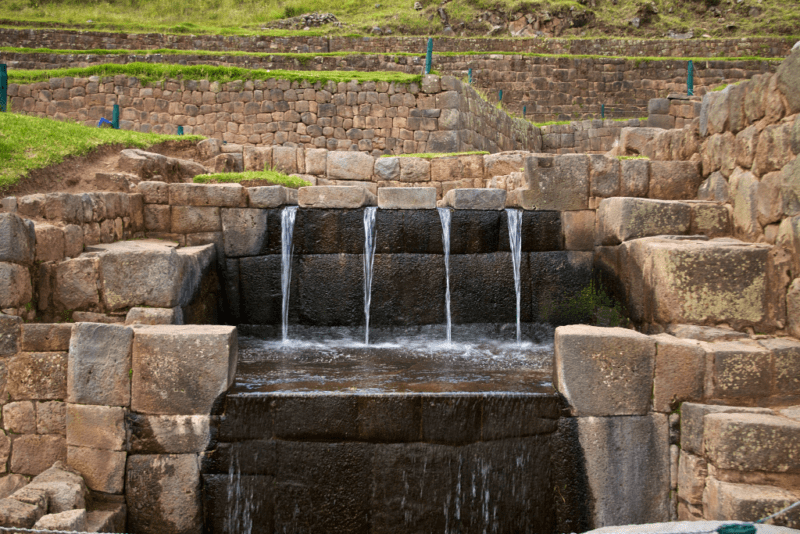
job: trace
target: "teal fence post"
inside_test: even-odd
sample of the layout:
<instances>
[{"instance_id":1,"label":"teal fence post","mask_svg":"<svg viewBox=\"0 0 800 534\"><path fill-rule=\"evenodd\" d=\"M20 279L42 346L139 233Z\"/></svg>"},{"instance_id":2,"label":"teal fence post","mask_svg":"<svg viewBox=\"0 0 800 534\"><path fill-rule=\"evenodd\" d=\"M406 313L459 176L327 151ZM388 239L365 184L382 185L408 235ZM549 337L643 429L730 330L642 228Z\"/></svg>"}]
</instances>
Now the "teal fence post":
<instances>
[{"instance_id":1,"label":"teal fence post","mask_svg":"<svg viewBox=\"0 0 800 534\"><path fill-rule=\"evenodd\" d=\"M601 104L601 118L603 118L604 120L605 114L605 105L603 104Z\"/></svg>"},{"instance_id":2,"label":"teal fence post","mask_svg":"<svg viewBox=\"0 0 800 534\"><path fill-rule=\"evenodd\" d=\"M689 59L688 66L687 89L687 96L694 96L693 84L694 85L693 81L694 73L693 61Z\"/></svg>"},{"instance_id":3,"label":"teal fence post","mask_svg":"<svg viewBox=\"0 0 800 534\"><path fill-rule=\"evenodd\" d=\"M184 135L184 130L183 126L178 126L177 129L177 135Z\"/></svg>"},{"instance_id":4,"label":"teal fence post","mask_svg":"<svg viewBox=\"0 0 800 534\"><path fill-rule=\"evenodd\" d=\"M525 118L526 114L526 106L523 106L523 118Z\"/></svg>"},{"instance_id":5,"label":"teal fence post","mask_svg":"<svg viewBox=\"0 0 800 534\"><path fill-rule=\"evenodd\" d=\"M425 67L425 74L430 74L432 62L433 39L429 37L427 44L426 60Z\"/></svg>"},{"instance_id":6,"label":"teal fence post","mask_svg":"<svg viewBox=\"0 0 800 534\"><path fill-rule=\"evenodd\" d=\"M8 85L7 64L0 64L0 112L6 112L8 107L7 103L8 101L7 93L8 91Z\"/></svg>"},{"instance_id":7,"label":"teal fence post","mask_svg":"<svg viewBox=\"0 0 800 534\"><path fill-rule=\"evenodd\" d=\"M498 102L502 102L503 92L502 88L499 92Z\"/></svg>"},{"instance_id":8,"label":"teal fence post","mask_svg":"<svg viewBox=\"0 0 800 534\"><path fill-rule=\"evenodd\" d=\"M114 104L113 108L112 121L112 128L115 129L119 129L119 119L120 113L118 104Z\"/></svg>"},{"instance_id":9,"label":"teal fence post","mask_svg":"<svg viewBox=\"0 0 800 534\"><path fill-rule=\"evenodd\" d=\"M473 81L472 68L469 68L468 71L468 83L471 85Z\"/></svg>"}]
</instances>

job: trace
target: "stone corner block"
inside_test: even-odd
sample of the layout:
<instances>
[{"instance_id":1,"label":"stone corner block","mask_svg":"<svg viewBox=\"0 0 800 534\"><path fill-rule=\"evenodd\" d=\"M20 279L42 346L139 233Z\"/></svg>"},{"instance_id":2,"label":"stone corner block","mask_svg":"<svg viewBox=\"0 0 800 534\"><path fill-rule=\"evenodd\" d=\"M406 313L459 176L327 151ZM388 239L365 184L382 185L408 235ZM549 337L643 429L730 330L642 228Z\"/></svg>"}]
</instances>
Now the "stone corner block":
<instances>
[{"instance_id":1,"label":"stone corner block","mask_svg":"<svg viewBox=\"0 0 800 534\"><path fill-rule=\"evenodd\" d=\"M436 207L436 189L432 187L383 187L378 190L378 207L382 209L432 209Z\"/></svg>"},{"instance_id":2,"label":"stone corner block","mask_svg":"<svg viewBox=\"0 0 800 534\"><path fill-rule=\"evenodd\" d=\"M128 406L130 402L130 383L131 353L133 338L133 328L118 325L91 323L79 323L74 326L70 346L67 375L67 400L72 403L111 406Z\"/></svg>"},{"instance_id":3,"label":"stone corner block","mask_svg":"<svg viewBox=\"0 0 800 534\"><path fill-rule=\"evenodd\" d=\"M506 205L506 201L507 191L499 189L476 189L466 188L464 189L452 189L448 191L443 200L443 204L455 209L472 210L503 210Z\"/></svg>"},{"instance_id":4,"label":"stone corner block","mask_svg":"<svg viewBox=\"0 0 800 534\"><path fill-rule=\"evenodd\" d=\"M298 191L298 203L300 207L313 208L342 209L354 209L367 206L373 206L377 204L377 197L364 187L358 186L310 186L306 187L301 187Z\"/></svg>"}]
</instances>

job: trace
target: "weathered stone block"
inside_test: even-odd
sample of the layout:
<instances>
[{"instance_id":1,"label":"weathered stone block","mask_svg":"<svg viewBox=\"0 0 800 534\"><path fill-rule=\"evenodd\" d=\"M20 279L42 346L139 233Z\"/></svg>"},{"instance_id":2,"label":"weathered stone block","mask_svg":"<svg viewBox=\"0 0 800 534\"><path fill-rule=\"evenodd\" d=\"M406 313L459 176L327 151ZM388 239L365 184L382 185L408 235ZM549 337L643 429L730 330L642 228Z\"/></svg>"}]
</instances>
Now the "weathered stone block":
<instances>
[{"instance_id":1,"label":"weathered stone block","mask_svg":"<svg viewBox=\"0 0 800 534\"><path fill-rule=\"evenodd\" d=\"M169 185L169 205L176 206L217 207L241 207L245 200L245 189L239 184L218 184L212 185L185 183L174 183Z\"/></svg>"},{"instance_id":2,"label":"weathered stone block","mask_svg":"<svg viewBox=\"0 0 800 534\"><path fill-rule=\"evenodd\" d=\"M262 209L234 208L222 210L222 224L224 248L226 257L254 256L263 253L267 242L267 210Z\"/></svg>"},{"instance_id":3,"label":"weathered stone block","mask_svg":"<svg viewBox=\"0 0 800 534\"><path fill-rule=\"evenodd\" d=\"M293 147L275 146L272 149L272 164L275 169L286 174L290 174L299 172L297 149Z\"/></svg>"},{"instance_id":4,"label":"weathered stone block","mask_svg":"<svg viewBox=\"0 0 800 534\"><path fill-rule=\"evenodd\" d=\"M68 446L67 451L67 464L81 473L88 488L94 491L112 494L123 494L127 453L123 451L96 449L74 446Z\"/></svg>"},{"instance_id":5,"label":"weathered stone block","mask_svg":"<svg viewBox=\"0 0 800 534\"><path fill-rule=\"evenodd\" d=\"M650 176L648 192L648 197L652 199L675 200L692 199L696 198L698 189L702 180L696 163L689 161L650 161Z\"/></svg>"},{"instance_id":6,"label":"weathered stone block","mask_svg":"<svg viewBox=\"0 0 800 534\"><path fill-rule=\"evenodd\" d=\"M99 263L96 257L80 257L62 262L56 265L55 271L56 285L53 297L54 302L69 310L84 309L100 303L98 288L98 275Z\"/></svg>"},{"instance_id":7,"label":"weathered stone block","mask_svg":"<svg viewBox=\"0 0 800 534\"><path fill-rule=\"evenodd\" d=\"M525 177L528 189L524 194L528 203L536 209L565 211L574 210L584 210L588 208L589 186L589 156L583 155L562 155L553 157L532 156L525 159ZM523 209L532 209L526 205Z\"/></svg>"},{"instance_id":8,"label":"weathered stone block","mask_svg":"<svg viewBox=\"0 0 800 534\"><path fill-rule=\"evenodd\" d=\"M57 261L63 259L65 254L65 239L64 232L60 227L44 224L40 224L35 227L36 241L36 260L44 262L51 261Z\"/></svg>"},{"instance_id":9,"label":"weathered stone block","mask_svg":"<svg viewBox=\"0 0 800 534\"><path fill-rule=\"evenodd\" d=\"M145 204L169 204L169 186L166 182L152 181L142 181L137 186L137 191L142 194L143 198Z\"/></svg>"},{"instance_id":10,"label":"weathered stone block","mask_svg":"<svg viewBox=\"0 0 800 534\"><path fill-rule=\"evenodd\" d=\"M362 152L345 151L329 151L327 155L327 177L330 179L371 181L375 161L373 157Z\"/></svg>"},{"instance_id":11,"label":"weathered stone block","mask_svg":"<svg viewBox=\"0 0 800 534\"><path fill-rule=\"evenodd\" d=\"M25 503L9 498L0 499L0 524L6 527L32 528L38 519L43 515L44 511L37 506Z\"/></svg>"},{"instance_id":12,"label":"weathered stone block","mask_svg":"<svg viewBox=\"0 0 800 534\"><path fill-rule=\"evenodd\" d=\"M216 207L197 207L191 206L173 205L171 208L171 231L175 233L191 233L214 232L221 231L220 212L220 208Z\"/></svg>"},{"instance_id":13,"label":"weathered stone block","mask_svg":"<svg viewBox=\"0 0 800 534\"><path fill-rule=\"evenodd\" d=\"M130 309L126 316L125 323L126 326L133 325L156 325L183 324L183 315L181 307L169 308L145 308L135 307Z\"/></svg>"},{"instance_id":14,"label":"weathered stone block","mask_svg":"<svg viewBox=\"0 0 800 534\"><path fill-rule=\"evenodd\" d=\"M780 170L795 157L791 149L791 123L782 123L784 124L771 125L766 127L759 136L752 169L753 173L760 177L770 172Z\"/></svg>"},{"instance_id":15,"label":"weathered stone block","mask_svg":"<svg viewBox=\"0 0 800 534\"><path fill-rule=\"evenodd\" d=\"M423 158L407 157L399 158L400 168L400 174L397 180L403 182L429 182L431 179L431 171L430 173L431 163L429 160Z\"/></svg>"},{"instance_id":16,"label":"weathered stone block","mask_svg":"<svg viewBox=\"0 0 800 534\"><path fill-rule=\"evenodd\" d=\"M2 213L0 216L0 262L8 262L29 265L33 263L35 255L35 231L33 222L25 220L13 213Z\"/></svg>"},{"instance_id":17,"label":"weathered stone block","mask_svg":"<svg viewBox=\"0 0 800 534\"><path fill-rule=\"evenodd\" d=\"M133 372L131 409L139 413L167 415L207 415L216 398L233 384L238 354L235 327L221 326L137 326L133 349Z\"/></svg>"},{"instance_id":18,"label":"weathered stone block","mask_svg":"<svg viewBox=\"0 0 800 534\"><path fill-rule=\"evenodd\" d=\"M36 432L39 434L53 434L66 435L66 404L62 401L50 401L46 402L41 402L37 403L36 412Z\"/></svg>"},{"instance_id":19,"label":"weathered stone block","mask_svg":"<svg viewBox=\"0 0 800 534\"><path fill-rule=\"evenodd\" d=\"M704 418L707 414L714 413L746 413L770 415L773 414L772 410L765 408L733 407L714 405L699 404L687 402L682 405L681 414L681 443L682 449L689 453L701 456L705 455L703 442L705 426L704 425Z\"/></svg>"},{"instance_id":20,"label":"weathered stone block","mask_svg":"<svg viewBox=\"0 0 800 534\"><path fill-rule=\"evenodd\" d=\"M691 202L690 205L692 209L692 222L689 232L692 235L705 235L712 238L717 237L721 237L730 235L732 230L730 220L729 212L727 207L713 202Z\"/></svg>"},{"instance_id":21,"label":"weathered stone block","mask_svg":"<svg viewBox=\"0 0 800 534\"><path fill-rule=\"evenodd\" d=\"M93 323L80 323L75 326L70 346L68 373L68 401L74 403L113 406L127 406L130 401L130 386L131 352L133 337L133 330L127 327L114 325L105 325Z\"/></svg>"},{"instance_id":22,"label":"weathered stone block","mask_svg":"<svg viewBox=\"0 0 800 534\"><path fill-rule=\"evenodd\" d=\"M77 509L43 516L34 524L33 528L40 530L77 531L82 531L86 530L86 519L87 513L85 509Z\"/></svg>"},{"instance_id":23,"label":"weathered stone block","mask_svg":"<svg viewBox=\"0 0 800 534\"><path fill-rule=\"evenodd\" d=\"M267 186L247 188L247 192L249 197L249 206L252 208L275 208L280 207L286 204L296 204L296 198L293 202L290 194L293 190L288 189L283 186Z\"/></svg>"},{"instance_id":24,"label":"weathered stone block","mask_svg":"<svg viewBox=\"0 0 800 534\"><path fill-rule=\"evenodd\" d=\"M22 475L10 474L0 478L0 498L5 499L18 490L24 487L28 484L28 479Z\"/></svg>"},{"instance_id":25,"label":"weathered stone block","mask_svg":"<svg viewBox=\"0 0 800 534\"><path fill-rule=\"evenodd\" d=\"M382 209L434 209L436 206L436 189L433 187L383 187L378 190L378 206Z\"/></svg>"},{"instance_id":26,"label":"weathered stone block","mask_svg":"<svg viewBox=\"0 0 800 534\"><path fill-rule=\"evenodd\" d=\"M399 180L400 172L400 158L394 157L382 157L376 159L374 163L374 174L376 179L380 181L392 181Z\"/></svg>"},{"instance_id":27,"label":"weathered stone block","mask_svg":"<svg viewBox=\"0 0 800 534\"><path fill-rule=\"evenodd\" d=\"M705 352L699 342L677 338L666 334L661 334L653 338L656 342L656 358L653 397L654 410L667 413L672 412L674 408L684 401L699 401L703 399L704 390Z\"/></svg>"},{"instance_id":28,"label":"weathered stone block","mask_svg":"<svg viewBox=\"0 0 800 534\"><path fill-rule=\"evenodd\" d=\"M50 435L23 435L16 438L13 443L13 448L10 460L10 471L15 473L35 476L50 468L57 461L66 461L66 440L64 436Z\"/></svg>"},{"instance_id":29,"label":"weathered stone block","mask_svg":"<svg viewBox=\"0 0 800 534\"><path fill-rule=\"evenodd\" d=\"M144 227L149 232L170 232L172 219L171 214L171 206L167 205L149 204L144 206L143 216L144 218Z\"/></svg>"},{"instance_id":30,"label":"weathered stone block","mask_svg":"<svg viewBox=\"0 0 800 534\"><path fill-rule=\"evenodd\" d=\"M0 263L0 308L13 308L20 307L31 301L33 295L33 291L29 272L27 267L12 263Z\"/></svg>"},{"instance_id":31,"label":"weathered stone block","mask_svg":"<svg viewBox=\"0 0 800 534\"><path fill-rule=\"evenodd\" d=\"M73 326L72 324L46 324L29 323L22 325L21 350L28 352L38 352L67 351L69 348L69 343Z\"/></svg>"},{"instance_id":32,"label":"weathered stone block","mask_svg":"<svg viewBox=\"0 0 800 534\"><path fill-rule=\"evenodd\" d=\"M272 166L272 147L243 147L243 167L244 171L262 171Z\"/></svg>"},{"instance_id":33,"label":"weathered stone block","mask_svg":"<svg viewBox=\"0 0 800 534\"><path fill-rule=\"evenodd\" d=\"M656 350L654 340L635 331L619 328L602 328L583 325L557 327L555 335L554 382L557 390L563 394L570 405L571 413L575 416L645 415L649 409Z\"/></svg>"},{"instance_id":34,"label":"weathered stone block","mask_svg":"<svg viewBox=\"0 0 800 534\"><path fill-rule=\"evenodd\" d=\"M777 79L777 87L786 100L788 107L788 115L800 112L800 53L795 50L788 58L784 60L778 68L776 75Z\"/></svg>"},{"instance_id":35,"label":"weathered stone block","mask_svg":"<svg viewBox=\"0 0 800 534\"><path fill-rule=\"evenodd\" d=\"M662 414L653 414L646 416L620 417L580 417L576 419L580 445L583 451L587 480L593 499L592 523L595 527L667 521L669 517L669 493L664 489L669 487L670 477L669 442L667 417ZM648 480L651 484L639 484L639 480Z\"/></svg>"},{"instance_id":36,"label":"weathered stone block","mask_svg":"<svg viewBox=\"0 0 800 534\"><path fill-rule=\"evenodd\" d=\"M126 500L128 508L128 530L143 534L199 534L203 533L202 510L200 496L200 475L198 458L194 453L183 455L133 455L129 458L126 470Z\"/></svg>"},{"instance_id":37,"label":"weathered stone block","mask_svg":"<svg viewBox=\"0 0 800 534\"><path fill-rule=\"evenodd\" d=\"M67 429L66 437L68 446L85 447L96 449L117 451L125 450L127 443L127 436L125 424L125 410L121 407L68 404L66 413Z\"/></svg>"},{"instance_id":38,"label":"weathered stone block","mask_svg":"<svg viewBox=\"0 0 800 534\"><path fill-rule=\"evenodd\" d=\"M800 421L772 415L745 413L712 413L704 417L704 442L708 460L719 469L730 469L740 471L759 471L775 473L800 473Z\"/></svg>"},{"instance_id":39,"label":"weathered stone block","mask_svg":"<svg viewBox=\"0 0 800 534\"><path fill-rule=\"evenodd\" d=\"M620 160L620 195L624 197L646 197L649 189L650 161L646 159L632 160Z\"/></svg>"},{"instance_id":40,"label":"weathered stone block","mask_svg":"<svg viewBox=\"0 0 800 534\"><path fill-rule=\"evenodd\" d=\"M710 399L751 398L768 396L771 390L772 380L771 369L771 355L768 350L757 344L748 342L720 342L706 345L709 360L705 391L706 397Z\"/></svg>"},{"instance_id":41,"label":"weathered stone block","mask_svg":"<svg viewBox=\"0 0 800 534\"><path fill-rule=\"evenodd\" d=\"M11 400L45 400L64 399L66 395L67 377L67 353L59 352L32 353L21 352L14 357L8 360L7 366L8 372L6 388Z\"/></svg>"},{"instance_id":42,"label":"weathered stone block","mask_svg":"<svg viewBox=\"0 0 800 534\"><path fill-rule=\"evenodd\" d=\"M508 175L513 172L521 172L525 165L525 160L531 154L523 151L515 151L513 152L503 152L481 156L474 156L482 158L483 162L483 172L482 176L470 176L473 177L482 177L485 179L490 179L496 176ZM453 180L459 179L459 177L454 177Z\"/></svg>"},{"instance_id":43,"label":"weathered stone block","mask_svg":"<svg viewBox=\"0 0 800 534\"><path fill-rule=\"evenodd\" d=\"M581 211L566 211L560 213L561 221L564 237L564 246L565 250L589 251L593 250L595 238L595 210L583 210Z\"/></svg>"},{"instance_id":44,"label":"weathered stone block","mask_svg":"<svg viewBox=\"0 0 800 534\"><path fill-rule=\"evenodd\" d=\"M800 394L800 342L787 338L774 338L762 340L758 343L764 347L772 353L773 361L773 388L772 393L778 395L795 395Z\"/></svg>"},{"instance_id":45,"label":"weathered stone block","mask_svg":"<svg viewBox=\"0 0 800 534\"><path fill-rule=\"evenodd\" d=\"M507 192L503 190L495 189L452 189L443 197L443 205L447 206L460 210L501 210L505 208Z\"/></svg>"},{"instance_id":46,"label":"weathered stone block","mask_svg":"<svg viewBox=\"0 0 800 534\"><path fill-rule=\"evenodd\" d=\"M690 454L685 451L681 451L680 456L678 478L678 497L688 503L697 506L701 506L708 472L706 460L701 457Z\"/></svg>"},{"instance_id":47,"label":"weathered stone block","mask_svg":"<svg viewBox=\"0 0 800 534\"><path fill-rule=\"evenodd\" d=\"M310 186L308 187L301 187L298 191L298 202L301 207L313 208L352 209L368 206L373 206L377 204L377 197L365 188L354 186Z\"/></svg>"},{"instance_id":48,"label":"weathered stone block","mask_svg":"<svg viewBox=\"0 0 800 534\"><path fill-rule=\"evenodd\" d=\"M36 421L35 408L33 402L29 401L21 401L17 402L11 402L4 405L2 409L3 419L3 428L7 431L16 434L32 434L36 433Z\"/></svg>"},{"instance_id":49,"label":"weathered stone block","mask_svg":"<svg viewBox=\"0 0 800 534\"><path fill-rule=\"evenodd\" d=\"M35 477L25 489L45 490L48 498L50 513L58 513L69 510L86 508L87 489L83 479L79 473L67 466L60 460Z\"/></svg>"},{"instance_id":50,"label":"weathered stone block","mask_svg":"<svg viewBox=\"0 0 800 534\"><path fill-rule=\"evenodd\" d=\"M692 210L690 205L680 202L655 200L635 198L615 197L602 200L597 210L598 234L598 242L603 245L614 245L628 240L657 235L676 235L686 234L690 227L692 219Z\"/></svg>"},{"instance_id":51,"label":"weathered stone block","mask_svg":"<svg viewBox=\"0 0 800 534\"><path fill-rule=\"evenodd\" d=\"M45 200L43 208L45 218L68 223L79 223L83 222L83 209L81 196L64 193L49 193L45 195Z\"/></svg>"},{"instance_id":52,"label":"weathered stone block","mask_svg":"<svg viewBox=\"0 0 800 534\"><path fill-rule=\"evenodd\" d=\"M770 486L750 484L739 484L720 481L713 477L708 477L703 500L705 515L706 519L723 520L756 521L787 507L797 500L795 495L787 490ZM796 522L790 520L789 526L799 526Z\"/></svg>"},{"instance_id":53,"label":"weathered stone block","mask_svg":"<svg viewBox=\"0 0 800 534\"><path fill-rule=\"evenodd\" d=\"M620 195L620 184L621 168L620 161L615 157L610 157L603 155L590 155L590 195L596 197L614 197Z\"/></svg>"},{"instance_id":54,"label":"weathered stone block","mask_svg":"<svg viewBox=\"0 0 800 534\"><path fill-rule=\"evenodd\" d=\"M21 333L23 322L21 318L16 316L0 315L0 357L15 355L20 349Z\"/></svg>"},{"instance_id":55,"label":"weathered stone block","mask_svg":"<svg viewBox=\"0 0 800 534\"><path fill-rule=\"evenodd\" d=\"M202 415L166 415L158 416L134 414L130 414L130 424L131 434L130 449L132 453L145 453L154 454L169 453L199 453L206 450L211 439L211 432L210 417Z\"/></svg>"},{"instance_id":56,"label":"weathered stone block","mask_svg":"<svg viewBox=\"0 0 800 534\"><path fill-rule=\"evenodd\" d=\"M305 149L305 173L308 174L320 176L325 176L327 173L327 149Z\"/></svg>"}]
</instances>

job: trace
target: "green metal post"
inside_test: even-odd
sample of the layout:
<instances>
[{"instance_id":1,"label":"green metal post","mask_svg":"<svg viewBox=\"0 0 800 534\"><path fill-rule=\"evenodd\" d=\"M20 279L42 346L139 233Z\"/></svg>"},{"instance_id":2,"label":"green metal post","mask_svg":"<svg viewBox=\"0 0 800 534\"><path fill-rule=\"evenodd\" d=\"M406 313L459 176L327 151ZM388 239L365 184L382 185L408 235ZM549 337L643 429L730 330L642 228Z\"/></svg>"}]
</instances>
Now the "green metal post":
<instances>
[{"instance_id":1,"label":"green metal post","mask_svg":"<svg viewBox=\"0 0 800 534\"><path fill-rule=\"evenodd\" d=\"M473 79L472 68L469 68L468 71L468 83L471 85L473 81Z\"/></svg>"},{"instance_id":2,"label":"green metal post","mask_svg":"<svg viewBox=\"0 0 800 534\"><path fill-rule=\"evenodd\" d=\"M184 130L183 126L178 126L177 129L177 135L184 135Z\"/></svg>"},{"instance_id":3,"label":"green metal post","mask_svg":"<svg viewBox=\"0 0 800 534\"><path fill-rule=\"evenodd\" d=\"M694 96L693 84L694 72L693 61L689 59L688 66L687 89L687 96Z\"/></svg>"},{"instance_id":4,"label":"green metal post","mask_svg":"<svg viewBox=\"0 0 800 534\"><path fill-rule=\"evenodd\" d=\"M7 103L8 99L7 95L8 85L7 64L0 64L0 112L6 112L8 107Z\"/></svg>"},{"instance_id":5,"label":"green metal post","mask_svg":"<svg viewBox=\"0 0 800 534\"><path fill-rule=\"evenodd\" d=\"M112 121L112 128L115 129L119 129L119 121L120 113L119 106L118 104L114 104L113 108Z\"/></svg>"},{"instance_id":6,"label":"green metal post","mask_svg":"<svg viewBox=\"0 0 800 534\"><path fill-rule=\"evenodd\" d=\"M426 60L425 67L425 74L430 74L432 63L433 38L429 38L427 44Z\"/></svg>"},{"instance_id":7,"label":"green metal post","mask_svg":"<svg viewBox=\"0 0 800 534\"><path fill-rule=\"evenodd\" d=\"M526 106L523 106L523 118L525 118L526 114Z\"/></svg>"},{"instance_id":8,"label":"green metal post","mask_svg":"<svg viewBox=\"0 0 800 534\"><path fill-rule=\"evenodd\" d=\"M501 102L502 102L503 92L502 88L500 91L499 89L499 96L498 101Z\"/></svg>"},{"instance_id":9,"label":"green metal post","mask_svg":"<svg viewBox=\"0 0 800 534\"><path fill-rule=\"evenodd\" d=\"M603 118L604 120L605 114L605 105L603 104L601 104L601 118Z\"/></svg>"}]
</instances>

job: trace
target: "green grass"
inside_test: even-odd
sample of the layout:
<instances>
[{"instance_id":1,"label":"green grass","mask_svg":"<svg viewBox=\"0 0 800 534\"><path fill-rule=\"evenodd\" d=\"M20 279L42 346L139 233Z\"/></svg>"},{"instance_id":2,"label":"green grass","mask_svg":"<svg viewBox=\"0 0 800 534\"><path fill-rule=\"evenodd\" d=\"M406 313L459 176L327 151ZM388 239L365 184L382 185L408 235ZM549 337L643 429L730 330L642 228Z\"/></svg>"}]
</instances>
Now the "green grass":
<instances>
[{"instance_id":1,"label":"green grass","mask_svg":"<svg viewBox=\"0 0 800 534\"><path fill-rule=\"evenodd\" d=\"M617 156L618 161L619 160L649 160L650 158L646 156L642 155L636 155L634 156Z\"/></svg>"},{"instance_id":2,"label":"green grass","mask_svg":"<svg viewBox=\"0 0 800 534\"><path fill-rule=\"evenodd\" d=\"M59 163L69 156L81 156L102 145L118 144L130 147L145 148L169 140L201 140L201 136L179 136L152 134L121 130L93 128L74 123L57 121L9 113L0 113L0 191L18 183L29 171Z\"/></svg>"},{"instance_id":3,"label":"green grass","mask_svg":"<svg viewBox=\"0 0 800 534\"><path fill-rule=\"evenodd\" d=\"M277 185L282 185L291 188L297 188L311 185L310 183L297 177L287 175L278 171L272 169L268 169L264 171L250 171L239 173L222 173L202 175L195 176L193 180L196 183L239 183L247 181L265 181Z\"/></svg>"},{"instance_id":4,"label":"green grass","mask_svg":"<svg viewBox=\"0 0 800 534\"><path fill-rule=\"evenodd\" d=\"M490 153L486 151L468 151L466 152L442 153L424 153L406 154L394 155L388 154L380 156L383 158L388 157L413 157L427 159L433 159L443 157L461 156L470 155L485 155Z\"/></svg>"},{"instance_id":5,"label":"green grass","mask_svg":"<svg viewBox=\"0 0 800 534\"><path fill-rule=\"evenodd\" d=\"M301 71L250 69L236 67L188 66L134 62L125 65L113 64L105 64L82 68L71 68L47 70L9 70L9 83L25 84L48 80L55 77L79 77L124 75L138 78L143 85L168 79L209 80L223 83L238 80L277 79L295 81L321 82L380 81L399 83L421 83L421 75L390 72L322 71Z\"/></svg>"}]
</instances>

